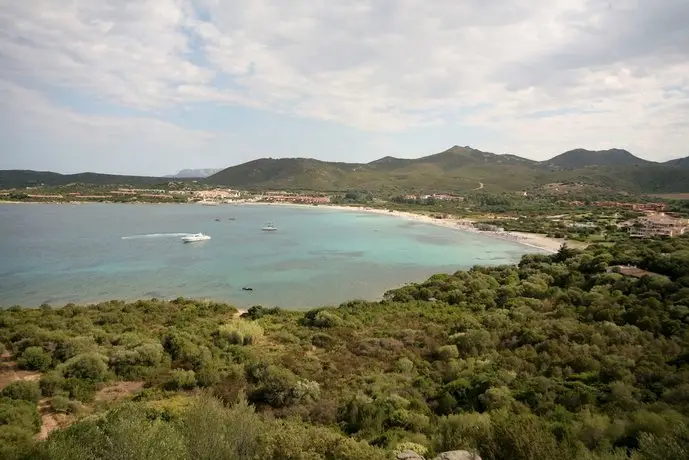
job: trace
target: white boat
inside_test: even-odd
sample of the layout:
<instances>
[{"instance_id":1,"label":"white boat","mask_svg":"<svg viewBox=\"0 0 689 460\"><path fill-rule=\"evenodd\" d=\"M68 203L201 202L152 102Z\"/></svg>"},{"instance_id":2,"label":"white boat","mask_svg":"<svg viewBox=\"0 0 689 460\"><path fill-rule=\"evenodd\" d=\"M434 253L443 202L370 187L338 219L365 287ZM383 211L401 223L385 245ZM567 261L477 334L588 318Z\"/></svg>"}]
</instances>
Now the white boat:
<instances>
[{"instance_id":1,"label":"white boat","mask_svg":"<svg viewBox=\"0 0 689 460\"><path fill-rule=\"evenodd\" d=\"M265 231L277 231L277 229L272 223L268 223L260 230Z\"/></svg>"},{"instance_id":2,"label":"white boat","mask_svg":"<svg viewBox=\"0 0 689 460\"><path fill-rule=\"evenodd\" d=\"M193 234L187 235L181 238L184 243L188 243L200 241L210 240L212 238L208 235L206 235L202 233L195 233L197 234Z\"/></svg>"},{"instance_id":3,"label":"white boat","mask_svg":"<svg viewBox=\"0 0 689 460\"><path fill-rule=\"evenodd\" d=\"M203 200L199 202L204 206L217 206L218 203L215 201L209 201Z\"/></svg>"}]
</instances>

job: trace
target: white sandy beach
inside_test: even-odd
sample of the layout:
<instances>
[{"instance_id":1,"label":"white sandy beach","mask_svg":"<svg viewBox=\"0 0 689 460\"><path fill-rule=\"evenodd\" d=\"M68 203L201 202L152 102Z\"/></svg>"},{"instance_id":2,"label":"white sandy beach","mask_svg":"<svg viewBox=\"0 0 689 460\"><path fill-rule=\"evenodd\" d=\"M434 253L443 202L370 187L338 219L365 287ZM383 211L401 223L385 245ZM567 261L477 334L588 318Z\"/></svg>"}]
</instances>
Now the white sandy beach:
<instances>
[{"instance_id":1,"label":"white sandy beach","mask_svg":"<svg viewBox=\"0 0 689 460\"><path fill-rule=\"evenodd\" d=\"M417 222L421 222L467 232L479 234L493 238L511 241L516 243L554 253L558 251L562 244L566 242L566 239L551 238L541 234L528 233L524 232L492 231L481 231L473 227L473 221L468 219L445 218L441 219L437 219L427 215L408 212L366 207L362 206L327 205L320 205L318 206L345 211L364 212L398 217ZM239 202L236 204L254 204L270 206L287 206L312 207L314 205L291 203ZM581 243L577 243L572 246L581 246Z\"/></svg>"}]
</instances>

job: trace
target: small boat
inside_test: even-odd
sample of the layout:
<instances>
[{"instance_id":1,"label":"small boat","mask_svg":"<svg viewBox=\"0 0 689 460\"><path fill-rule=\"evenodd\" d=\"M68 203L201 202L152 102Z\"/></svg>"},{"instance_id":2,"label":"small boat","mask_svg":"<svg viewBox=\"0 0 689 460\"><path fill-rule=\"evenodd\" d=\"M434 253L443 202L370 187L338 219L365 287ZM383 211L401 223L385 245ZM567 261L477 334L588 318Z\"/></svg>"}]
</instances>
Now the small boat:
<instances>
[{"instance_id":1,"label":"small boat","mask_svg":"<svg viewBox=\"0 0 689 460\"><path fill-rule=\"evenodd\" d=\"M242 290L245 291L253 291L253 288L249 287L242 287Z\"/></svg>"},{"instance_id":2,"label":"small boat","mask_svg":"<svg viewBox=\"0 0 689 460\"><path fill-rule=\"evenodd\" d=\"M215 219L216 222L220 222L220 219L218 218Z\"/></svg>"},{"instance_id":3,"label":"small boat","mask_svg":"<svg viewBox=\"0 0 689 460\"><path fill-rule=\"evenodd\" d=\"M277 231L277 229L272 223L268 223L260 230L265 231Z\"/></svg>"},{"instance_id":4,"label":"small boat","mask_svg":"<svg viewBox=\"0 0 689 460\"><path fill-rule=\"evenodd\" d=\"M204 206L217 206L218 203L214 201L209 201L203 200L199 202Z\"/></svg>"},{"instance_id":5,"label":"small boat","mask_svg":"<svg viewBox=\"0 0 689 460\"><path fill-rule=\"evenodd\" d=\"M237 219L233 217L231 217L227 219L230 221L233 221Z\"/></svg>"},{"instance_id":6,"label":"small boat","mask_svg":"<svg viewBox=\"0 0 689 460\"><path fill-rule=\"evenodd\" d=\"M206 235L202 233L195 233L197 234L192 234L185 236L181 238L184 243L188 243L200 241L210 240L212 238L208 235Z\"/></svg>"}]
</instances>

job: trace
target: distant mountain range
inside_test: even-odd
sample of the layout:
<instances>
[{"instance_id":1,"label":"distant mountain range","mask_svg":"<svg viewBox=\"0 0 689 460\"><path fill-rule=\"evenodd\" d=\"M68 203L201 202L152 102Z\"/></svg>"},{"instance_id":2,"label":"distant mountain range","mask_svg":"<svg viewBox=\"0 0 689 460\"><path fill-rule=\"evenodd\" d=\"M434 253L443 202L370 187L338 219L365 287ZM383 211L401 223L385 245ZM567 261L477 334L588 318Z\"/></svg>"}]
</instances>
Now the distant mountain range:
<instances>
[{"instance_id":1,"label":"distant mountain range","mask_svg":"<svg viewBox=\"0 0 689 460\"><path fill-rule=\"evenodd\" d=\"M107 175L90 173L67 175L47 172L25 171L0 171L0 188L23 187L29 185L62 185L73 183L150 185L174 179L196 178L210 184L249 189L272 189L338 191L355 189L386 193L409 192L464 192L482 187L491 192L522 190L552 182L576 182L622 190L648 193L689 192L689 157L659 163L642 159L625 150L617 149L598 151L575 149L541 162L506 154L500 155L467 147L454 146L443 152L415 159L385 157L365 164L330 162L306 158L259 159L217 171L208 169L184 170L175 175L164 178Z\"/></svg>"},{"instance_id":2,"label":"distant mountain range","mask_svg":"<svg viewBox=\"0 0 689 460\"><path fill-rule=\"evenodd\" d=\"M159 177L116 175L95 173L90 172L74 174L63 174L46 171L22 170L0 170L0 189L6 189L20 187L27 187L44 185L51 186L57 186L66 185L74 183L80 184L103 185L123 185L146 186L158 184L169 181L167 179Z\"/></svg>"},{"instance_id":3,"label":"distant mountain range","mask_svg":"<svg viewBox=\"0 0 689 460\"><path fill-rule=\"evenodd\" d=\"M208 168L204 169L184 169L173 175L164 176L167 178L177 178L181 179L188 178L205 178L214 174L222 170L222 168Z\"/></svg>"},{"instance_id":4,"label":"distant mountain range","mask_svg":"<svg viewBox=\"0 0 689 460\"><path fill-rule=\"evenodd\" d=\"M415 159L402 159L388 156L365 164L327 162L305 158L274 159L266 158L227 168L207 178L208 183L246 188L267 188L329 190L362 189L387 192L406 191L423 191L430 192L453 191L460 192L475 189L482 183L486 191L507 191L522 190L546 183L572 181L637 192L672 192L689 191L689 157L664 163L651 162L637 157L625 150L616 149L600 151L578 149L566 152L545 161L539 162L512 155L500 155L467 147L454 146L449 149L436 154Z\"/></svg>"}]
</instances>

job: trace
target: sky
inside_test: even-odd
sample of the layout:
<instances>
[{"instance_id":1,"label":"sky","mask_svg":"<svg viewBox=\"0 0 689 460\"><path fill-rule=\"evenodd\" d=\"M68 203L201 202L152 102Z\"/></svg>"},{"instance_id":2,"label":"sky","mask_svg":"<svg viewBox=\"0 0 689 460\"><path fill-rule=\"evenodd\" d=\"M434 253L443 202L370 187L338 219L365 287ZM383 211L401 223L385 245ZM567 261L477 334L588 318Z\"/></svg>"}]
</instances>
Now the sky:
<instances>
[{"instance_id":1,"label":"sky","mask_svg":"<svg viewBox=\"0 0 689 460\"><path fill-rule=\"evenodd\" d=\"M409 158L432 154L456 145L544 160L572 148L624 148L643 158L662 161L689 154L689 0L290 0L0 0L0 169L38 169L67 173L91 171L121 174L163 175L185 168L221 168L262 157L303 157L363 163L388 155Z\"/></svg>"}]
</instances>

